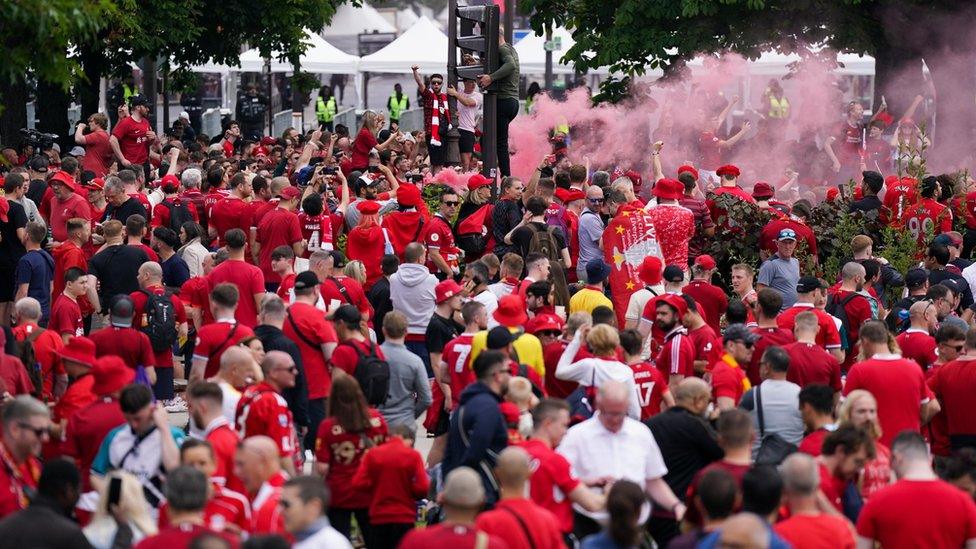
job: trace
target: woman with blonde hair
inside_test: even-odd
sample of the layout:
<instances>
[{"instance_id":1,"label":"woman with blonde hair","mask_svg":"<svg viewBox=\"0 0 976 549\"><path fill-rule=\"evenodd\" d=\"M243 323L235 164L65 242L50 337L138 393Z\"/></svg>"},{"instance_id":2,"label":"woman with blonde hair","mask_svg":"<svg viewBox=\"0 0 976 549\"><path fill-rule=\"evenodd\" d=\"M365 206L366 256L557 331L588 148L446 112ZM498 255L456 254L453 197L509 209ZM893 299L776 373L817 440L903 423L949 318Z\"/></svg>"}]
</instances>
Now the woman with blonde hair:
<instances>
[{"instance_id":1,"label":"woman with blonde hair","mask_svg":"<svg viewBox=\"0 0 976 549\"><path fill-rule=\"evenodd\" d=\"M377 136L384 127L385 121L383 115L368 109L363 115L361 128L352 145L351 170L365 172L369 164L369 152L375 149L380 152L391 147L401 135L399 131L390 134L389 138L382 143L378 143Z\"/></svg>"},{"instance_id":2,"label":"woman with blonde hair","mask_svg":"<svg viewBox=\"0 0 976 549\"><path fill-rule=\"evenodd\" d=\"M123 471L117 470L107 475L101 488L98 492L97 507L91 522L82 530L92 546L98 549L108 549L112 547L120 524L127 526L132 532L132 546L145 538L154 535L158 532L156 522L151 518L148 504L143 494L142 486L136 477ZM110 508L108 503L110 487L114 478L121 479L121 488L118 503Z\"/></svg>"},{"instance_id":3,"label":"woman with blonde hair","mask_svg":"<svg viewBox=\"0 0 976 549\"><path fill-rule=\"evenodd\" d=\"M841 405L838 414L838 426L850 425L866 431L875 439L876 457L865 464L858 481L859 490L862 497L865 501L872 495L892 482L891 457L890 449L880 442L882 431L877 412L877 401L871 393L865 390L858 389L850 392Z\"/></svg>"},{"instance_id":4,"label":"woman with blonde hair","mask_svg":"<svg viewBox=\"0 0 976 549\"><path fill-rule=\"evenodd\" d=\"M617 352L620 342L617 330L610 326L602 324L593 327L585 326L578 330L558 361L555 373L555 378L567 381L574 381L585 387L597 389L606 381L613 380L625 384L629 389L630 399L628 407L628 415L636 420L640 418L641 410L632 370L617 359ZM584 338L593 356L573 362L580 349Z\"/></svg>"},{"instance_id":5,"label":"woman with blonde hair","mask_svg":"<svg viewBox=\"0 0 976 549\"><path fill-rule=\"evenodd\" d=\"M348 262L343 270L344 275L354 279L362 285L366 285L367 278L365 266L363 261L357 259Z\"/></svg>"}]
</instances>

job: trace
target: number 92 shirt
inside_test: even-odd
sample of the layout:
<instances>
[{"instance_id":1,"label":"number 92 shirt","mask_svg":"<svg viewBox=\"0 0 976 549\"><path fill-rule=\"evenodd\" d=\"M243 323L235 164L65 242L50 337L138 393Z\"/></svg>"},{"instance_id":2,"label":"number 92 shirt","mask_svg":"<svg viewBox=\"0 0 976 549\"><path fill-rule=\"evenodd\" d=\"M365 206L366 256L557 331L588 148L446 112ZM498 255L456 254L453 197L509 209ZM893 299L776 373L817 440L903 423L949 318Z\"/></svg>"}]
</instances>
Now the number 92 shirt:
<instances>
[{"instance_id":1,"label":"number 92 shirt","mask_svg":"<svg viewBox=\"0 0 976 549\"><path fill-rule=\"evenodd\" d=\"M352 480L364 455L368 449L385 441L388 431L387 425L383 418L376 410L371 408L368 429L362 432L348 432L339 423L336 417L328 417L319 424L316 440L315 456L317 460L330 466L325 480L332 495L331 507L341 509L361 509L370 507L371 493L354 490L352 486Z\"/></svg>"}]
</instances>

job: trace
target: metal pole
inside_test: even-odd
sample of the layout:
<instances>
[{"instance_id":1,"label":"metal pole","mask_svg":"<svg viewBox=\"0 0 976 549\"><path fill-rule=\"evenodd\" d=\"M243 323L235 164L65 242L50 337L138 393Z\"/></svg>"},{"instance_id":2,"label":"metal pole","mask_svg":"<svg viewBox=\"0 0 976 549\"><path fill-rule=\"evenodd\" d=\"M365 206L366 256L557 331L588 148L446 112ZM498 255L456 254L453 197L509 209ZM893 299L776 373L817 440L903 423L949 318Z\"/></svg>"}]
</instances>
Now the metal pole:
<instances>
[{"instance_id":1,"label":"metal pole","mask_svg":"<svg viewBox=\"0 0 976 549\"><path fill-rule=\"evenodd\" d=\"M448 65L447 84L458 90L458 80L456 72L452 68L458 66L457 59L457 47L455 47L457 35L457 0L449 0L448 5L449 12L448 23L449 51L448 49ZM451 112L456 114L457 104L456 99L452 96L449 96L448 101Z\"/></svg>"},{"instance_id":2,"label":"metal pole","mask_svg":"<svg viewBox=\"0 0 976 549\"><path fill-rule=\"evenodd\" d=\"M157 112L157 94L156 79L157 73L155 59L150 56L146 56L143 60L143 88L142 93L149 102L149 115L150 127L156 130Z\"/></svg>"},{"instance_id":3,"label":"metal pole","mask_svg":"<svg viewBox=\"0 0 976 549\"><path fill-rule=\"evenodd\" d=\"M163 130L166 131L170 126L170 114L169 110L170 104L169 99L168 86L169 60L164 61L162 75L163 114Z\"/></svg>"},{"instance_id":4,"label":"metal pole","mask_svg":"<svg viewBox=\"0 0 976 549\"><path fill-rule=\"evenodd\" d=\"M268 132L270 135L273 131L273 121L274 111L272 99L272 94L273 86L272 82L271 61L270 57L265 59L265 67L267 84L268 118Z\"/></svg>"},{"instance_id":5,"label":"metal pole","mask_svg":"<svg viewBox=\"0 0 976 549\"><path fill-rule=\"evenodd\" d=\"M551 25L546 27L545 38L548 47L546 48L545 55L545 69L544 86L546 91L551 91L553 83L553 54L551 46L552 40L552 30Z\"/></svg>"},{"instance_id":6,"label":"metal pole","mask_svg":"<svg viewBox=\"0 0 976 549\"><path fill-rule=\"evenodd\" d=\"M485 90L484 97L482 123L483 127L482 142L482 153L483 165L482 174L494 181L497 173L497 94L495 86L491 86ZM499 25L497 6L489 11L490 15L488 25L496 27ZM493 199L497 197L497 185L491 185ZM489 51L493 51L493 57L497 55L497 43L494 49L489 44ZM496 58L492 63L498 63Z\"/></svg>"},{"instance_id":7,"label":"metal pole","mask_svg":"<svg viewBox=\"0 0 976 549\"><path fill-rule=\"evenodd\" d=\"M515 7L515 0L505 0L504 31L505 41L509 44L513 44L514 17Z\"/></svg>"}]
</instances>

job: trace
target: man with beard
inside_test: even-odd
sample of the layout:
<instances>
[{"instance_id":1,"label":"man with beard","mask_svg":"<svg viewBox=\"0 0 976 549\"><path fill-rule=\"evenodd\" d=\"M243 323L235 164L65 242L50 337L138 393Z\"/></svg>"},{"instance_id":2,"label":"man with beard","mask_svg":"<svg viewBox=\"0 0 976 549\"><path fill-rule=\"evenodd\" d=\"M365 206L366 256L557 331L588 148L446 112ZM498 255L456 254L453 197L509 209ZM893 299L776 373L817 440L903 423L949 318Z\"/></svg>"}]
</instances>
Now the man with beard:
<instances>
[{"instance_id":1,"label":"man with beard","mask_svg":"<svg viewBox=\"0 0 976 549\"><path fill-rule=\"evenodd\" d=\"M657 356L656 363L657 367L673 387L686 377L694 376L694 368L695 350L691 340L681 322L689 307L683 296L669 294L662 297L657 301L655 311L656 315L654 325L665 333L663 346Z\"/></svg>"},{"instance_id":2,"label":"man with beard","mask_svg":"<svg viewBox=\"0 0 976 549\"><path fill-rule=\"evenodd\" d=\"M119 161L120 167L141 169L149 161L149 149L158 139L148 120L150 102L145 96L135 95L129 98L132 113L115 124L109 142L116 159Z\"/></svg>"}]
</instances>

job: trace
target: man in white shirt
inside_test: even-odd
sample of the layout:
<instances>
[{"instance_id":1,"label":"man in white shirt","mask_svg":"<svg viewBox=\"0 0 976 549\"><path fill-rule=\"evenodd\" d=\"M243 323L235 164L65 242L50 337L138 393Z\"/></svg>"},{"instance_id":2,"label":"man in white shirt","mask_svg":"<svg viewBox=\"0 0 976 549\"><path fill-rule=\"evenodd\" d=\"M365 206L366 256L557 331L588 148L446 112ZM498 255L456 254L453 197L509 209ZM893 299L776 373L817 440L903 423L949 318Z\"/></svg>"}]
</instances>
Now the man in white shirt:
<instances>
[{"instance_id":1,"label":"man in white shirt","mask_svg":"<svg viewBox=\"0 0 976 549\"><path fill-rule=\"evenodd\" d=\"M498 306L498 297L489 289L488 284L489 279L487 266L479 262L475 262L468 265L465 269L463 280L463 287L465 292L465 296L484 305L489 318Z\"/></svg>"},{"instance_id":2,"label":"man in white shirt","mask_svg":"<svg viewBox=\"0 0 976 549\"><path fill-rule=\"evenodd\" d=\"M483 94L478 91L475 80L464 80L462 93L452 87L447 87L447 95L456 97L459 104L457 108L458 112L459 150L462 168L466 172L474 169L477 165L471 161L476 140L475 132L477 128L478 118L482 110Z\"/></svg>"},{"instance_id":3,"label":"man in white shirt","mask_svg":"<svg viewBox=\"0 0 976 549\"><path fill-rule=\"evenodd\" d=\"M628 480L645 487L645 491L653 502L674 513L680 523L687 509L663 479L667 469L654 437L645 425L626 416L632 389L617 381L607 380L600 387L597 400L597 413L591 418L569 429L556 451L570 462L576 475L588 486L602 486L609 481ZM574 531L578 538L601 531L598 521L606 521L607 512L590 512L574 505L576 527ZM647 519L650 509L641 513L641 522Z\"/></svg>"}]
</instances>

